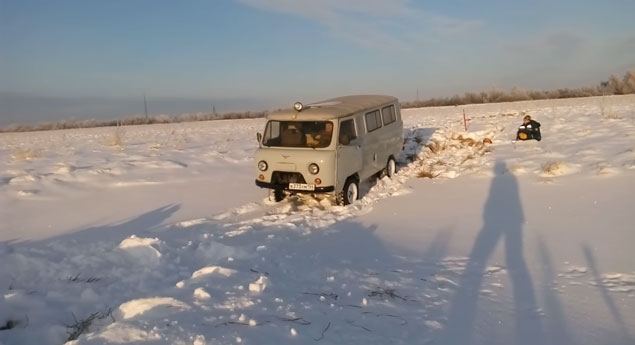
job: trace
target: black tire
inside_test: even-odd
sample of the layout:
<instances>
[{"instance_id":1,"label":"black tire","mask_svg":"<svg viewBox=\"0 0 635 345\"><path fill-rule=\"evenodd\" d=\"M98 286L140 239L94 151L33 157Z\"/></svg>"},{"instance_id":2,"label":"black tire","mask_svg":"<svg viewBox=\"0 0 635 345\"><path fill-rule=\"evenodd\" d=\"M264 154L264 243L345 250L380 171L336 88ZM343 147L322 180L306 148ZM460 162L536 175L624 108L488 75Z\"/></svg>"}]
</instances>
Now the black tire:
<instances>
[{"instance_id":1,"label":"black tire","mask_svg":"<svg viewBox=\"0 0 635 345\"><path fill-rule=\"evenodd\" d=\"M281 189L275 189L274 192L274 198L275 202L279 202L285 199L285 194L283 190Z\"/></svg>"},{"instance_id":2,"label":"black tire","mask_svg":"<svg viewBox=\"0 0 635 345\"><path fill-rule=\"evenodd\" d=\"M349 177L346 181L342 191L339 192L337 196L337 204L345 206L350 204L359 198L359 183L355 177Z\"/></svg>"},{"instance_id":3,"label":"black tire","mask_svg":"<svg viewBox=\"0 0 635 345\"><path fill-rule=\"evenodd\" d=\"M384 170L384 176L387 176L392 179L395 175L397 171L397 165L395 160L391 155L388 160L386 166Z\"/></svg>"}]
</instances>

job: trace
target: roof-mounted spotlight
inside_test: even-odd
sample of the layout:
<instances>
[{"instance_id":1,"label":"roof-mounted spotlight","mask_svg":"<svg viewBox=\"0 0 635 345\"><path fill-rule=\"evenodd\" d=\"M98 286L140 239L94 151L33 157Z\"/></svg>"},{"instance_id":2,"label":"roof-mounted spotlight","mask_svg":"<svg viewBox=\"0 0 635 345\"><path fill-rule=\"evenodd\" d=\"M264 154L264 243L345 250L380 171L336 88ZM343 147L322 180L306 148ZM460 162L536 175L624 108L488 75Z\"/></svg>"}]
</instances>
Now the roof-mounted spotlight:
<instances>
[{"instance_id":1,"label":"roof-mounted spotlight","mask_svg":"<svg viewBox=\"0 0 635 345\"><path fill-rule=\"evenodd\" d=\"M293 106L296 111L299 112L303 110L304 106L301 102L295 102Z\"/></svg>"}]
</instances>

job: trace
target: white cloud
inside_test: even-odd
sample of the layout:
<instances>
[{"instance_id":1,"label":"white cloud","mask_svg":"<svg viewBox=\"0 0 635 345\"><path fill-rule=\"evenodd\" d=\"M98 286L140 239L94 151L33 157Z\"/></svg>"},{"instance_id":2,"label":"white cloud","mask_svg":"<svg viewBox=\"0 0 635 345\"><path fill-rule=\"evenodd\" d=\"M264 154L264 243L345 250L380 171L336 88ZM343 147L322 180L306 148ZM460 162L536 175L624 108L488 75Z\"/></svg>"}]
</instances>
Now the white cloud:
<instances>
[{"instance_id":1,"label":"white cloud","mask_svg":"<svg viewBox=\"0 0 635 345\"><path fill-rule=\"evenodd\" d=\"M267 11L276 12L300 17L323 25L334 35L348 39L366 47L379 47L406 48L412 45L420 44L446 36L468 32L480 26L481 22L474 20L463 20L424 11L413 6L409 0L322 0L318 1L310 0L236 0L245 5Z\"/></svg>"}]
</instances>

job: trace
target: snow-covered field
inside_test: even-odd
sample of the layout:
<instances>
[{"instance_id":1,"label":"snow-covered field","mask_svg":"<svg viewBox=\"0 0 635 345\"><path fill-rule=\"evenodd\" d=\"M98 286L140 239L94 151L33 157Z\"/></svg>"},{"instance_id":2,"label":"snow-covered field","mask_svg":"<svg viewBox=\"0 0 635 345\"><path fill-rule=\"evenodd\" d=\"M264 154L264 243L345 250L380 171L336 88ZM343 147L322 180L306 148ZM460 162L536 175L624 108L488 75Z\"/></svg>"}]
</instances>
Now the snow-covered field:
<instances>
[{"instance_id":1,"label":"snow-covered field","mask_svg":"<svg viewBox=\"0 0 635 345\"><path fill-rule=\"evenodd\" d=\"M635 96L611 97L403 110L407 143L397 178L367 182L362 199L347 208L334 206L329 198L291 197L276 205L254 183L255 132L261 131L265 120L239 120L60 131L0 134L0 344L198 344L635 344L635 198ZM543 124L543 141L512 143L524 111ZM471 118L469 132L463 132L462 110Z\"/></svg>"}]
</instances>

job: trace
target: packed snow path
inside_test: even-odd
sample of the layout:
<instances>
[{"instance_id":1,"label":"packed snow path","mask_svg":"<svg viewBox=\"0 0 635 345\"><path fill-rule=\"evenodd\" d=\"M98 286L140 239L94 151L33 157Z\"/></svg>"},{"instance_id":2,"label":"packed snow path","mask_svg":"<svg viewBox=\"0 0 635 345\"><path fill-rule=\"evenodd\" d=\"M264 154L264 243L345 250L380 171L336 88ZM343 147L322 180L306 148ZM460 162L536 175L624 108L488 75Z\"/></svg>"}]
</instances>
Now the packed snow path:
<instances>
[{"instance_id":1,"label":"packed snow path","mask_svg":"<svg viewBox=\"0 0 635 345\"><path fill-rule=\"evenodd\" d=\"M0 134L0 241L0 329L1 344L110 344L283 344L287 343L520 344L632 344L635 334L635 236L630 218L635 205L635 100L633 96L470 106L464 108L471 120L469 133L462 132L462 107L403 110L407 143L398 177L366 183L362 199L349 207L335 207L330 199L296 195L280 203L271 203L266 192L253 187L253 156L255 132L262 129L263 120L248 120L14 134ZM511 143L524 111L543 124L543 142Z\"/></svg>"}]
</instances>

